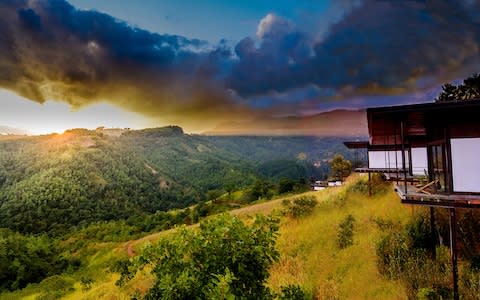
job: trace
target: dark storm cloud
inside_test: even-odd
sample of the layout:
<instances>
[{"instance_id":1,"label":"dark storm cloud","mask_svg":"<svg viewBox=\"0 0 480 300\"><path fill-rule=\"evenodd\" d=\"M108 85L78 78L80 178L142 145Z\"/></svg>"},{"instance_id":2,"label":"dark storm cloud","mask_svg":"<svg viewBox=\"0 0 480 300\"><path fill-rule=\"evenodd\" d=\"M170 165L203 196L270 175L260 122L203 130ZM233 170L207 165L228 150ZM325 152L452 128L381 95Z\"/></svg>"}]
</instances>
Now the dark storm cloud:
<instances>
[{"instance_id":1,"label":"dark storm cloud","mask_svg":"<svg viewBox=\"0 0 480 300\"><path fill-rule=\"evenodd\" d=\"M267 115L296 114L310 110L318 111L323 103L332 108L332 102L348 98L388 95L387 99L431 88L448 80L464 77L480 68L480 0L413 1L384 0L374 1L343 0L334 2L337 8L331 9L333 17L318 16L335 22L326 28L324 22L307 22L311 27L299 27L291 21L271 13L260 21L256 36L244 38L231 48L225 40L214 46L203 41L174 35L152 33L129 25L106 14L94 11L77 10L64 0L9 0L0 2L0 85L34 101L43 102L48 99L68 102L74 107L81 107L95 102L106 101L143 114L198 129L198 123L213 124L232 119L260 118ZM369 105L368 100L362 100L365 106Z\"/></svg>"},{"instance_id":2,"label":"dark storm cloud","mask_svg":"<svg viewBox=\"0 0 480 300\"><path fill-rule=\"evenodd\" d=\"M479 7L478 1L385 1L366 1L355 7L337 23L331 26L324 38L319 41L311 41L312 33L298 31L295 27L288 30L275 30L285 28L285 21L278 18L270 21L271 35L260 37L260 45L254 48L252 40L245 39L237 45L236 52L240 59L229 79L232 87L245 97L275 91L280 92L312 84L322 87L337 89L341 94L343 89L353 93L402 93L417 89L417 79L433 76L437 82L471 74L479 65L480 25L478 21ZM247 76L253 69L255 75Z\"/></svg>"},{"instance_id":3,"label":"dark storm cloud","mask_svg":"<svg viewBox=\"0 0 480 300\"><path fill-rule=\"evenodd\" d=\"M240 41L235 48L235 52L240 61L233 67L232 73L228 80L228 84L242 95L249 96L274 90L281 91L294 87L307 84L309 80L302 80L299 67L305 64L311 59L312 49L312 42L308 35L297 30L293 24L286 20L273 14L268 14L260 23L257 34L261 44L257 47L253 38L248 37Z\"/></svg>"},{"instance_id":4,"label":"dark storm cloud","mask_svg":"<svg viewBox=\"0 0 480 300\"><path fill-rule=\"evenodd\" d=\"M334 77L322 72L318 78L318 82L336 85L352 85L357 88L376 86L382 88L390 88L403 87L407 89L414 88L415 79L425 76L442 76L465 68L470 63L479 61L479 25L472 21L461 6L453 1L387 1L375 2L371 1L354 11L341 22L332 27L329 36L315 47L317 67L333 70Z\"/></svg>"},{"instance_id":5,"label":"dark storm cloud","mask_svg":"<svg viewBox=\"0 0 480 300\"><path fill-rule=\"evenodd\" d=\"M43 28L41 20L41 18L34 10L29 8L27 9L22 8L17 11L19 20L24 24L28 30L41 32Z\"/></svg>"},{"instance_id":6,"label":"dark storm cloud","mask_svg":"<svg viewBox=\"0 0 480 300\"><path fill-rule=\"evenodd\" d=\"M206 118L211 115L236 106L229 103L229 93L217 86L215 76L223 71L221 66L230 59L231 51L221 44L215 50L204 41L165 34L156 34L133 27L108 15L94 11L77 10L64 0L26 1L0 1L0 14L3 18L0 22L0 85L34 101L43 102L48 99L66 101L74 107L80 107L98 101L107 101L150 116L187 114L195 109L197 115L202 115Z\"/></svg>"}]
</instances>

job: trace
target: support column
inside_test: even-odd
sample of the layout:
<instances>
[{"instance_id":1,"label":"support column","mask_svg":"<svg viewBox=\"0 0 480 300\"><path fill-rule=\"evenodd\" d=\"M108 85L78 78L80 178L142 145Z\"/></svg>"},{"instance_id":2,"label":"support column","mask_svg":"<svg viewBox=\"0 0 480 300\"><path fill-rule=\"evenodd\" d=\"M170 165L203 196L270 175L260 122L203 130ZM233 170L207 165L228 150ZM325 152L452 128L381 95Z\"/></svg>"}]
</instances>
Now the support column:
<instances>
[{"instance_id":1,"label":"support column","mask_svg":"<svg viewBox=\"0 0 480 300\"><path fill-rule=\"evenodd\" d=\"M405 146L404 127L404 123L402 120L400 124L401 126L401 133L400 131L401 137L401 142L402 160L402 164L404 179L404 193L406 196L407 192L407 178L406 165Z\"/></svg>"},{"instance_id":2,"label":"support column","mask_svg":"<svg viewBox=\"0 0 480 300\"><path fill-rule=\"evenodd\" d=\"M437 240L436 229L435 218L434 207L430 207L430 227L431 233L430 231L431 236L432 258L434 261L436 258L436 250Z\"/></svg>"},{"instance_id":3,"label":"support column","mask_svg":"<svg viewBox=\"0 0 480 300\"><path fill-rule=\"evenodd\" d=\"M372 195L371 180L371 174L372 173L368 172L368 189L369 197L373 196Z\"/></svg>"},{"instance_id":4,"label":"support column","mask_svg":"<svg viewBox=\"0 0 480 300\"><path fill-rule=\"evenodd\" d=\"M449 212L450 216L449 220L450 234L450 246L451 254L452 274L453 288L454 296L454 300L459 300L458 283L458 279L457 258L457 254L456 239L457 241L456 232L456 213L455 208L449 208Z\"/></svg>"}]
</instances>

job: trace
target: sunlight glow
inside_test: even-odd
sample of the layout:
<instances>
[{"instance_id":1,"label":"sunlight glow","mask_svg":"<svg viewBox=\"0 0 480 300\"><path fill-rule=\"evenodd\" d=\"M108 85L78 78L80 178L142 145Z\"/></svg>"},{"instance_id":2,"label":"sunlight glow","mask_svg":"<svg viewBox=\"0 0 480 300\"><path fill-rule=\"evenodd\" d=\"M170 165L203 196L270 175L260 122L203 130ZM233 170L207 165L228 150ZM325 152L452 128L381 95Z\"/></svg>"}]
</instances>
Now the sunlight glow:
<instances>
[{"instance_id":1,"label":"sunlight glow","mask_svg":"<svg viewBox=\"0 0 480 300\"><path fill-rule=\"evenodd\" d=\"M73 112L67 104L53 101L48 101L44 104L40 104L21 97L7 90L0 90L0 125L27 130L31 134L63 133L66 129L75 128L81 128L94 129L100 126L104 126L108 128L130 128L135 129L148 127L151 125L149 120L138 114L126 111L106 103L100 103L92 105Z\"/></svg>"}]
</instances>

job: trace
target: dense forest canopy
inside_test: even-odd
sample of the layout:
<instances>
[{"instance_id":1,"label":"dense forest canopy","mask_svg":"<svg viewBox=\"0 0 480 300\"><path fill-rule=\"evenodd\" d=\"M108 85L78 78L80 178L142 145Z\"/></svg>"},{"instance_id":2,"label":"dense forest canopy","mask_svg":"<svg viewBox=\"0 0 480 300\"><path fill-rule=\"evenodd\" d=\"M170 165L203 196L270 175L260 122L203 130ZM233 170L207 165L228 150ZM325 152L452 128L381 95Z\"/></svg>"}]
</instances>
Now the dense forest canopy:
<instances>
[{"instance_id":1,"label":"dense forest canopy","mask_svg":"<svg viewBox=\"0 0 480 300\"><path fill-rule=\"evenodd\" d=\"M115 136L103 130L72 129L61 135L51 135L0 140L0 226L24 233L34 233L47 232L55 235L64 233L72 226L82 226L99 221L134 218L202 202L225 193L252 187L251 197L268 196L268 191L257 193L259 185L269 188L271 184L282 180L282 191L293 188L298 181L305 183L310 178L325 178L329 172L328 161L337 153L342 153L348 158L353 155L342 146L342 138L328 137L227 137L192 135L185 134L179 126L139 130L128 130L121 135Z\"/></svg>"}]
</instances>

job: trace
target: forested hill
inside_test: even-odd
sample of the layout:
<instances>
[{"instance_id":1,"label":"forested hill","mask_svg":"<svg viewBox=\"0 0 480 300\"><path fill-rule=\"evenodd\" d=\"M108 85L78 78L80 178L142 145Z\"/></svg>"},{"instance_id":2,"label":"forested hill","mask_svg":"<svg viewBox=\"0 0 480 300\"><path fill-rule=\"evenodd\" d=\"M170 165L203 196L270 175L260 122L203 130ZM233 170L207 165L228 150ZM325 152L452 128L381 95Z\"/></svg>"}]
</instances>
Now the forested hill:
<instances>
[{"instance_id":1,"label":"forested hill","mask_svg":"<svg viewBox=\"0 0 480 300\"><path fill-rule=\"evenodd\" d=\"M73 226L79 226L102 220L121 219L153 213L158 210L166 210L204 201L208 192L214 190L218 192L244 189L259 179L271 181L287 178L294 180L323 177L327 171L327 161L337 152L344 153L348 159L351 154L345 152L341 138L289 137L219 137L184 134L181 128L173 126L161 128L127 131L120 135L110 135L107 131L71 130L61 135L51 135L0 140L0 227L6 227L17 231L35 233L40 232L61 233Z\"/></svg>"}]
</instances>

